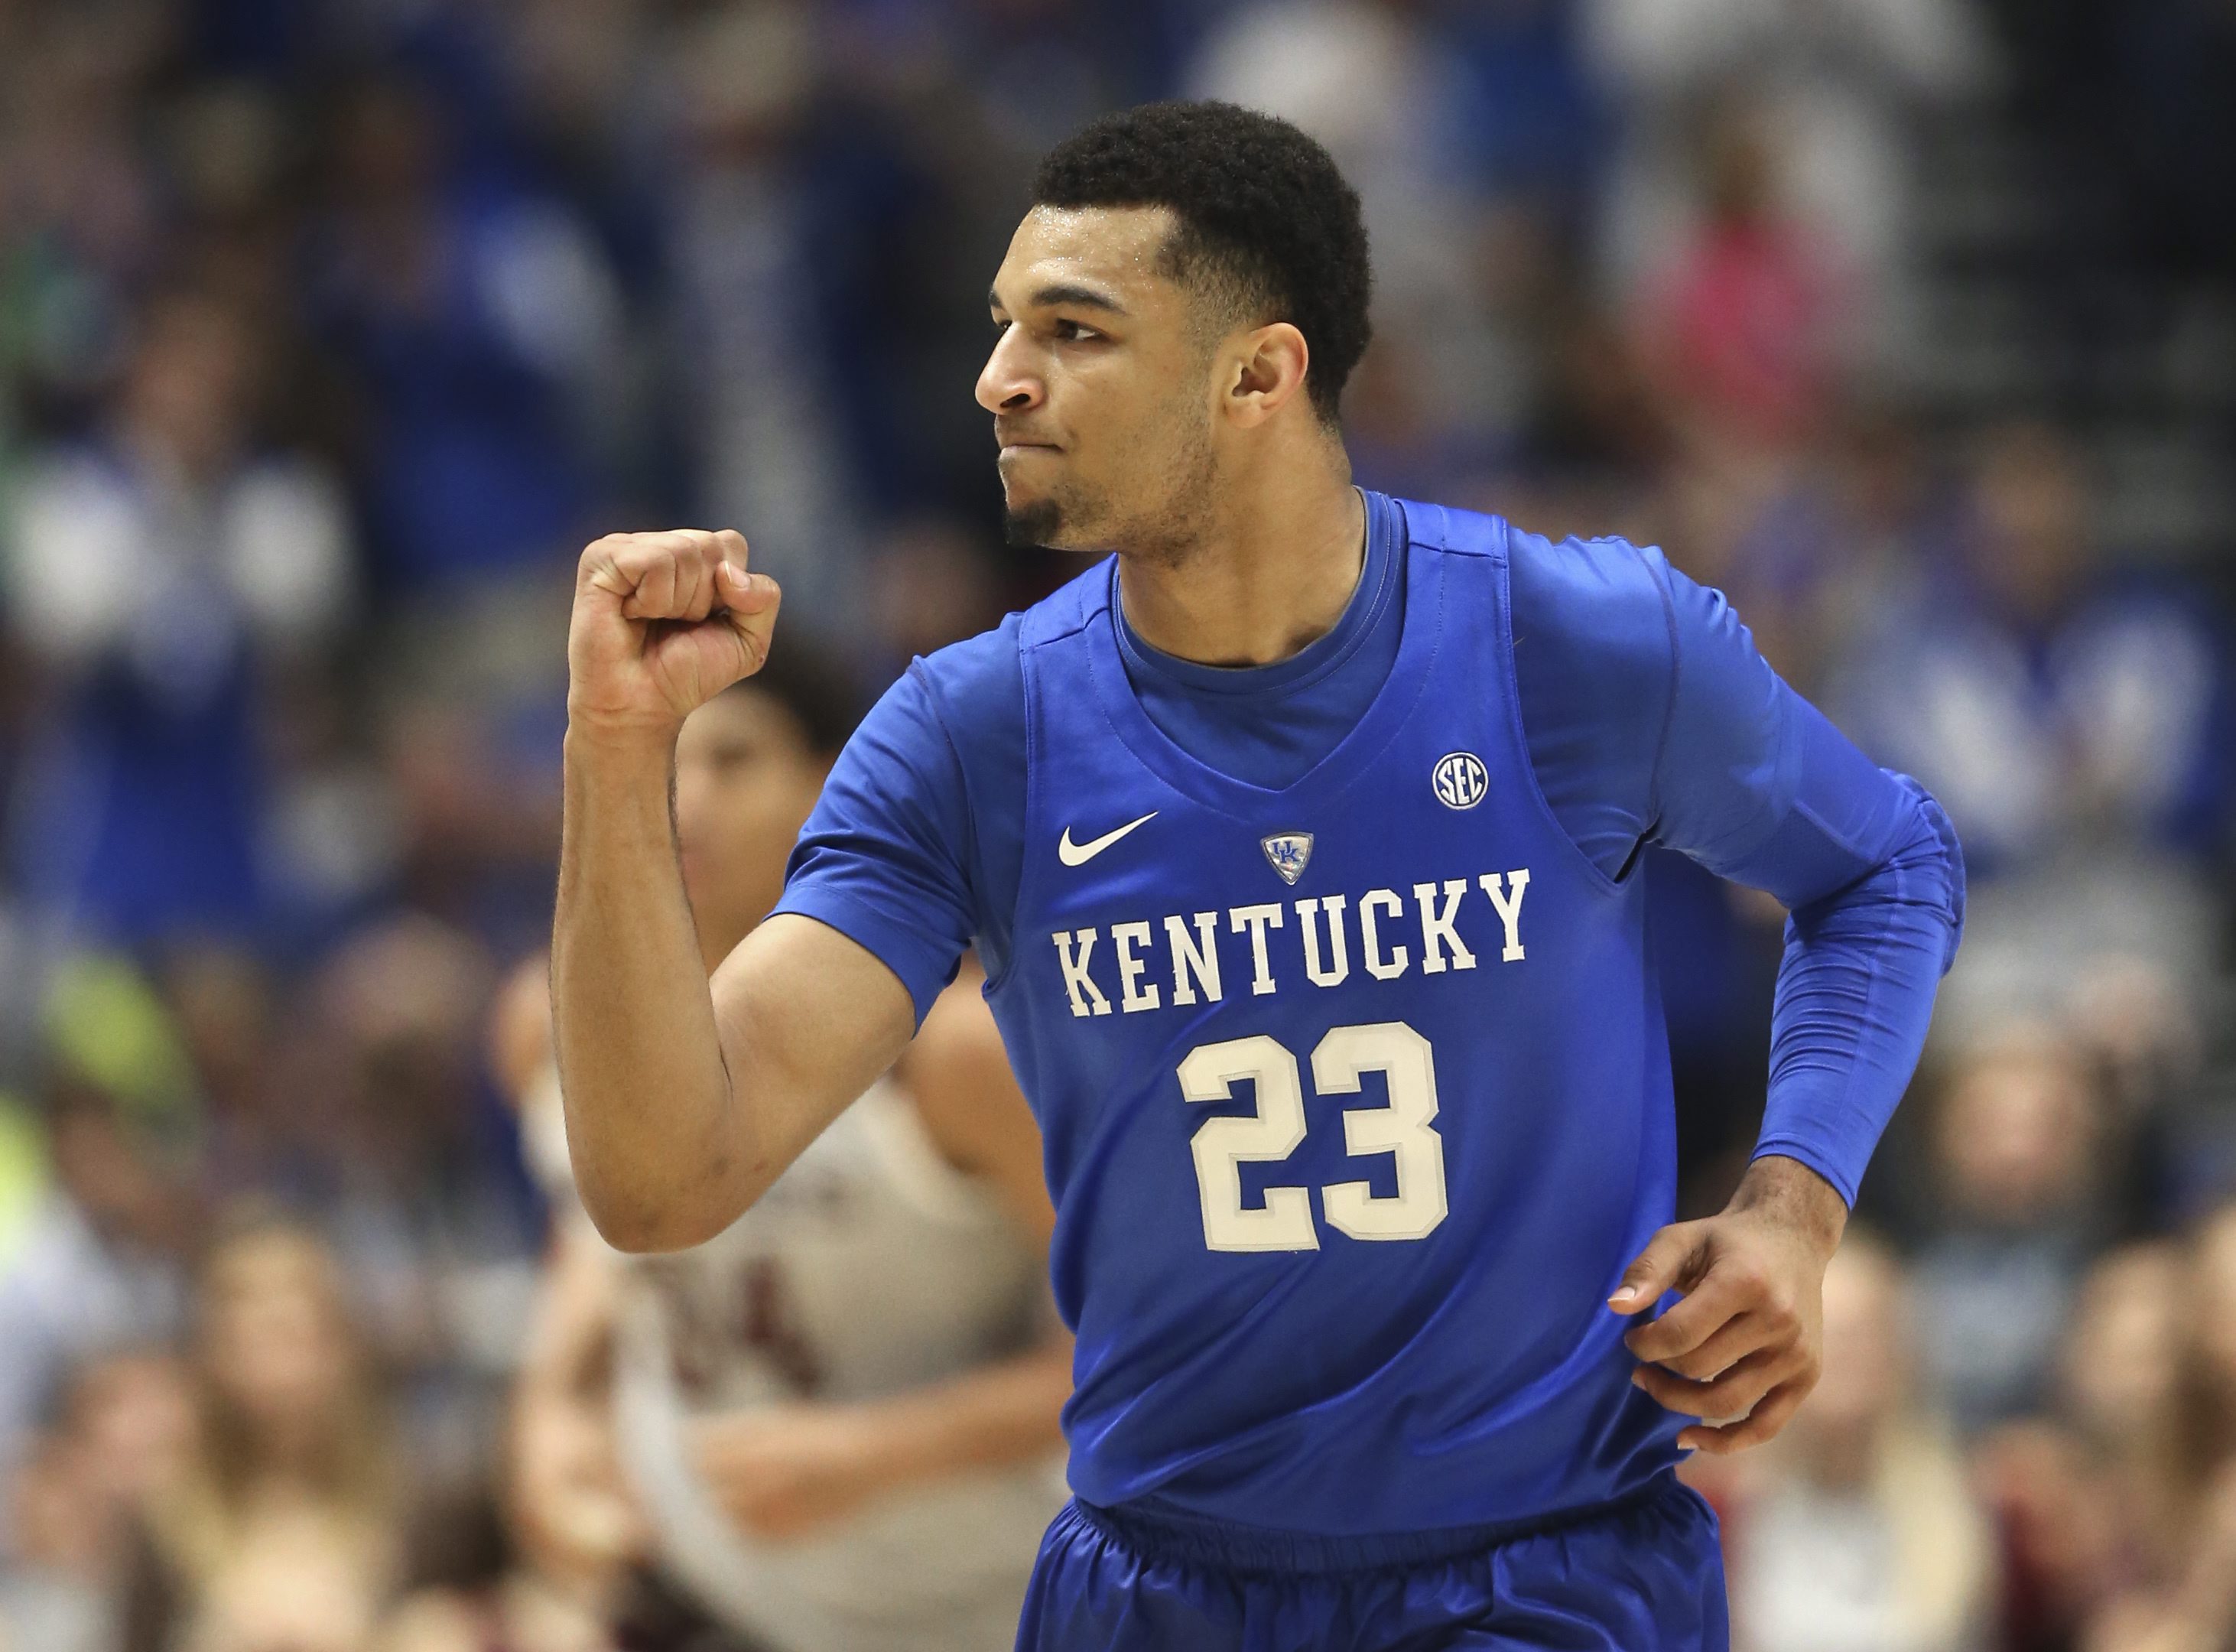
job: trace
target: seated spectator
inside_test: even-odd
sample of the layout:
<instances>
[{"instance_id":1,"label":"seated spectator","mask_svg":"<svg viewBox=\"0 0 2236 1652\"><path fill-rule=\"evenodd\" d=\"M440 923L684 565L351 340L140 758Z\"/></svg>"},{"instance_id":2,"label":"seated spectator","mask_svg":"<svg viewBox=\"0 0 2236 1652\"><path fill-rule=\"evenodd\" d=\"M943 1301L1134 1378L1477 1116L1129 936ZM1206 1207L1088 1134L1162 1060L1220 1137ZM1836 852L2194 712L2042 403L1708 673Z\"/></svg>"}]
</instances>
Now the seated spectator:
<instances>
[{"instance_id":1,"label":"seated spectator","mask_svg":"<svg viewBox=\"0 0 2236 1652\"><path fill-rule=\"evenodd\" d=\"M2152 1242L2113 1251L2092 1267L2081 1288L2061 1364L2055 1410L2001 1426L1983 1440L1976 1455L1977 1478L1997 1521L2005 1570L2005 1637L2011 1652L2039 1652L2084 1644L2087 1627L2114 1597L2172 1572L2187 1544L2178 1392L2184 1340L2180 1310L2190 1269L2181 1248Z\"/></svg>"},{"instance_id":2,"label":"seated spectator","mask_svg":"<svg viewBox=\"0 0 2236 1652\"><path fill-rule=\"evenodd\" d=\"M2191 1250L2187 1275L2178 1285L2184 1307L2181 1365L2154 1489L2157 1518L2137 1532L2136 1559L2111 1602L2093 1617L2082 1642L2086 1652L2207 1652L2236 1637L2236 1207L2226 1207L2199 1231Z\"/></svg>"},{"instance_id":3,"label":"seated spectator","mask_svg":"<svg viewBox=\"0 0 2236 1652\"><path fill-rule=\"evenodd\" d=\"M2132 1245L2107 1255L2091 1269L2079 1294L2062 1363L2061 1412L2088 1454L2095 1494L2109 1504L2118 1540L2112 1570L2134 1575L2166 1570L2182 1549L2187 1510L2182 1491L2184 1369L2189 1357L2182 1302L2189 1284L2187 1261L2177 1246L2158 1242Z\"/></svg>"},{"instance_id":4,"label":"seated spectator","mask_svg":"<svg viewBox=\"0 0 2236 1652\"><path fill-rule=\"evenodd\" d=\"M183 1163L163 1120L145 1106L80 1078L57 1074L44 1096L52 1185L0 1278L0 1474L9 1471L76 1366L169 1334L182 1315L185 1260L201 1227L190 1163Z\"/></svg>"},{"instance_id":5,"label":"seated spectator","mask_svg":"<svg viewBox=\"0 0 2236 1652\"><path fill-rule=\"evenodd\" d=\"M1683 174L1684 135L1700 114L1737 85L1763 108L1774 127L1796 216L1864 277L1855 296L1859 326L1876 356L1895 356L1917 341L1904 290L1915 256L1911 200L1919 115L1980 86L1993 70L1993 55L1971 6L1914 0L1579 0L1580 31L1623 109L1625 132L1611 187L1602 193L1604 255L1615 281L1626 286L1656 267L1667 246L1682 238L1694 209Z\"/></svg>"},{"instance_id":6,"label":"seated spectator","mask_svg":"<svg viewBox=\"0 0 2236 1652\"><path fill-rule=\"evenodd\" d=\"M0 1647L35 1645L58 1652L102 1652L115 1642L113 1578L109 1574L106 1524L78 1455L59 1438L44 1438L23 1455L9 1491L12 1562L0 1579Z\"/></svg>"},{"instance_id":7,"label":"seated spectator","mask_svg":"<svg viewBox=\"0 0 2236 1652\"><path fill-rule=\"evenodd\" d=\"M1846 722L1877 755L1913 772L1946 800L1974 865L1985 872L2022 870L2062 849L2134 844L2189 853L2210 843L2226 817L2229 778L2225 671L2220 642L2192 593L2121 576L2105 556L2089 472L2072 446L2054 430L2021 424L1992 433L1974 466L1970 513L1955 567L1916 603L1906 625L1858 664L1846 688Z\"/></svg>"},{"instance_id":8,"label":"seated spectator","mask_svg":"<svg viewBox=\"0 0 2236 1652\"><path fill-rule=\"evenodd\" d=\"M2038 1416L2001 1426L1980 1442L1973 1452L1974 1477L1998 1530L2004 1576L2003 1643L2010 1652L2070 1652L2120 1574L2122 1539L2114 1504L2103 1497L2093 1455L2071 1430Z\"/></svg>"},{"instance_id":9,"label":"seated spectator","mask_svg":"<svg viewBox=\"0 0 2236 1652\"><path fill-rule=\"evenodd\" d=\"M164 1350L125 1351L89 1362L69 1382L60 1416L19 1465L11 1487L11 1563L0 1576L0 1644L55 1652L112 1652L117 1636L116 1593L134 1522L179 1471L192 1428L189 1400L177 1362Z\"/></svg>"},{"instance_id":10,"label":"seated spectator","mask_svg":"<svg viewBox=\"0 0 2236 1652\"><path fill-rule=\"evenodd\" d=\"M885 264L866 286L860 240L906 195L870 132L857 128L844 143L818 143L813 135L839 125L819 106L827 64L811 9L785 3L706 8L671 31L663 49L665 255L673 261L674 344L684 364L678 385L696 504L709 521L753 523L754 565L776 577L804 626L827 638L849 638L867 594L865 503L888 480L877 459L894 457L874 426L878 399L845 393L858 374L883 376L894 370L892 316L909 313L894 292L925 278L918 267Z\"/></svg>"},{"instance_id":11,"label":"seated spectator","mask_svg":"<svg viewBox=\"0 0 2236 1652\"><path fill-rule=\"evenodd\" d=\"M49 725L20 781L16 866L36 909L78 931L127 941L251 930L267 915L271 870L260 859L274 793L260 746L266 681L323 642L340 618L352 582L351 532L335 480L306 455L259 451L255 425L264 369L253 319L207 296L176 292L147 306L116 402L93 441L36 456L11 503L0 571L16 637L49 675Z\"/></svg>"},{"instance_id":12,"label":"seated spectator","mask_svg":"<svg viewBox=\"0 0 2236 1652\"><path fill-rule=\"evenodd\" d=\"M1823 1378L1786 1433L1755 1462L1737 1459L1726 1522L1734 1645L1765 1652L1952 1652L1983 1645L1996 1594L1992 1535L1946 1426L1915 1394L1904 1277L1892 1254L1865 1232L1851 1232L1825 1276Z\"/></svg>"},{"instance_id":13,"label":"seated spectator","mask_svg":"<svg viewBox=\"0 0 2236 1652\"><path fill-rule=\"evenodd\" d=\"M1648 352L1674 415L1711 453L1791 451L1823 431L1850 366L1854 346L1841 329L1850 312L1849 276L1831 246L1785 209L1779 195L1779 150L1759 115L1742 102L1710 128L1701 151L1705 212L1696 232L1647 287L1641 322Z\"/></svg>"},{"instance_id":14,"label":"seated spectator","mask_svg":"<svg viewBox=\"0 0 2236 1652\"><path fill-rule=\"evenodd\" d=\"M10 16L0 69L8 109L4 139L0 139L0 197L5 197L4 259L0 259L0 380L9 393L0 405L0 435L77 407L113 371L129 290L165 253L158 179L140 142L144 81L164 54L168 20L157 8L65 7Z\"/></svg>"},{"instance_id":15,"label":"seated spectator","mask_svg":"<svg viewBox=\"0 0 2236 1652\"><path fill-rule=\"evenodd\" d=\"M464 112L445 107L421 81L398 70L365 76L331 102L330 209L311 239L312 306L319 333L352 372L364 397L367 507L379 583L394 590L420 591L566 566L597 491L585 431L595 378L611 363L620 321L619 290L609 265L583 222L562 202L532 194L490 168L470 168L453 140Z\"/></svg>"},{"instance_id":16,"label":"seated spectator","mask_svg":"<svg viewBox=\"0 0 2236 1652\"><path fill-rule=\"evenodd\" d=\"M315 1050L300 1104L323 1138L323 1195L312 1220L334 1247L365 1309L364 1329L397 1379L403 1422L417 1459L453 1478L481 1475L525 1336L536 1286L536 1236L525 1186L506 1180L512 1161L497 1099L482 1089L480 1037L483 1011L494 984L487 951L467 933L416 913L365 928L330 953L310 992L304 1032Z\"/></svg>"},{"instance_id":17,"label":"seated spectator","mask_svg":"<svg viewBox=\"0 0 2236 1652\"><path fill-rule=\"evenodd\" d=\"M1976 876L1968 918L1965 967L1954 975L1937 1016L1948 1030L2025 1012L2076 1021L2096 1015L2108 974L2152 980L2150 1023L2178 1044L2198 1011L2197 985L2218 967L2224 897L2206 883L2206 868L2228 829L2232 694L2221 633L2201 595L2170 579L2119 569L2107 551L2088 466L2059 433L2020 425L1994 432L1978 453L1952 562L1853 652L1829 700L1835 715L1878 760L1914 773L1945 801Z\"/></svg>"},{"instance_id":18,"label":"seated spectator","mask_svg":"<svg viewBox=\"0 0 2236 1652\"><path fill-rule=\"evenodd\" d=\"M1938 1202L1934 1230L1915 1260L1921 1349L1927 1385L1967 1434L2034 1408L2047 1399L2064 1327L2081 1274L2101 1234L2103 1156L2101 1104L2089 1071L2070 1045L2046 1026L2016 1024L1958 1057L1929 1122L1930 1170Z\"/></svg>"},{"instance_id":19,"label":"seated spectator","mask_svg":"<svg viewBox=\"0 0 2236 1652\"><path fill-rule=\"evenodd\" d=\"M306 1230L267 1222L244 1228L218 1246L201 1274L191 1356L196 1429L189 1458L175 1483L152 1499L121 1642L129 1652L361 1652L400 1573L407 1485L377 1375L349 1308L345 1281L333 1255Z\"/></svg>"},{"instance_id":20,"label":"seated spectator","mask_svg":"<svg viewBox=\"0 0 2236 1652\"><path fill-rule=\"evenodd\" d=\"M1728 467L1715 466L1687 485L1720 489L1727 510L1721 565L1707 570L1745 615L1764 655L1783 676L1813 698L1823 694L1827 674L1859 652L1880 647L1881 627L1904 623L1914 606L1924 565L1938 556L1949 532L1947 491L1929 459L1924 431L1905 409L1864 401L1846 405L1810 455L1766 477L1767 491L1732 490ZM1702 561L1687 541L1688 561Z\"/></svg>"},{"instance_id":21,"label":"seated spectator","mask_svg":"<svg viewBox=\"0 0 2236 1652\"><path fill-rule=\"evenodd\" d=\"M650 1554L650 1532L624 1479L606 1415L591 1408L516 1404L511 1421L501 1510L488 1510L464 1556L456 1551L389 1616L378 1644L380 1652L610 1652L613 1649L677 1646L680 1638L661 1633L669 1620L692 1622L701 1638L680 1642L690 1652L731 1652L697 1612L684 1612L640 1570ZM562 1276L549 1281L547 1290L561 1293L580 1286L579 1277ZM536 1011L549 1023L547 988L537 991Z\"/></svg>"}]
</instances>

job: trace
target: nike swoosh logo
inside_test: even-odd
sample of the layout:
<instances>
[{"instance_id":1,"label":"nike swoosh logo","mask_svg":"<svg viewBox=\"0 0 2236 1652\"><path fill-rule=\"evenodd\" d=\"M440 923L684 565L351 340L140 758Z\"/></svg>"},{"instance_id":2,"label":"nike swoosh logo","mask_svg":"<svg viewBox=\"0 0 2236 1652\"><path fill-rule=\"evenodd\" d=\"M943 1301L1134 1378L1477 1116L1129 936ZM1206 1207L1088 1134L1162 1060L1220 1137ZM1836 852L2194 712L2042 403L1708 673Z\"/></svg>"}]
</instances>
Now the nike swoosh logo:
<instances>
[{"instance_id":1,"label":"nike swoosh logo","mask_svg":"<svg viewBox=\"0 0 2236 1652\"><path fill-rule=\"evenodd\" d=\"M1157 810L1152 812L1084 844L1074 844L1069 826L1065 828L1058 846L1059 858L1065 866L1076 866L1085 863L1155 816Z\"/></svg>"}]
</instances>

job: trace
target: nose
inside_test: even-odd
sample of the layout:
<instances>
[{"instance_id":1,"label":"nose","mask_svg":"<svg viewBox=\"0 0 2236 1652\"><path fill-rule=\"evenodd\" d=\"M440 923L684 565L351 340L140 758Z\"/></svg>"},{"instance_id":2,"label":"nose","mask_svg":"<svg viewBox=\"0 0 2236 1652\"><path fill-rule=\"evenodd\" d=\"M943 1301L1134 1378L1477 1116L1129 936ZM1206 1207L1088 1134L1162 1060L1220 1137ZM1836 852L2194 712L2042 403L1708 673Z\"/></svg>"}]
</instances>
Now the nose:
<instances>
[{"instance_id":1,"label":"nose","mask_svg":"<svg viewBox=\"0 0 2236 1652\"><path fill-rule=\"evenodd\" d=\"M1028 411L1043 404L1046 386L1030 368L1023 329L1013 325L1002 330L976 384L976 399L989 413L1012 414Z\"/></svg>"}]
</instances>

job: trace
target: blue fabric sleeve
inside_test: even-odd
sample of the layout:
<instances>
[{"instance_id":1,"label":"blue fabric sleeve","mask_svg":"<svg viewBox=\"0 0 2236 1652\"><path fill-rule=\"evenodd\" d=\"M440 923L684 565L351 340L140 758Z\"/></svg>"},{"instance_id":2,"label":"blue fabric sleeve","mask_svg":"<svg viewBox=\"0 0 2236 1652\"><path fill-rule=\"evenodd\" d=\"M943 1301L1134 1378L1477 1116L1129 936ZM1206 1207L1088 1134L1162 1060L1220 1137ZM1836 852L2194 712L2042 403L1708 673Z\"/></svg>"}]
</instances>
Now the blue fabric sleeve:
<instances>
[{"instance_id":1,"label":"blue fabric sleeve","mask_svg":"<svg viewBox=\"0 0 2236 1652\"><path fill-rule=\"evenodd\" d=\"M1720 875L1771 892L1792 913L1773 1010L1770 1083L1757 1154L1782 1153L1812 1166L1852 1203L1863 1170L1916 1065L1938 978L1952 960L1963 924L1963 861L1944 813L1917 782L1878 768L1767 666L1724 596L1673 570L1660 553L1614 540L1551 542L1517 531L1511 537L1512 625L1517 686L1531 761L1550 806L1582 851L1611 878L1622 874L1646 840L1678 849Z\"/></svg>"},{"instance_id":2,"label":"blue fabric sleeve","mask_svg":"<svg viewBox=\"0 0 2236 1652\"><path fill-rule=\"evenodd\" d=\"M1023 855L1025 712L1016 614L996 629L915 661L878 702L843 750L790 858L786 890L774 910L813 917L855 939L891 968L911 993L919 1023L955 971L963 949L974 944L990 977L1003 972Z\"/></svg>"},{"instance_id":3,"label":"blue fabric sleeve","mask_svg":"<svg viewBox=\"0 0 2236 1652\"><path fill-rule=\"evenodd\" d=\"M1612 880L1621 877L1653 828L1654 773L1667 730L1675 671L1667 594L1650 557L1621 540L1549 540L1514 530L1509 534L1510 629L1522 721L1532 768L1556 819L1588 859Z\"/></svg>"},{"instance_id":4,"label":"blue fabric sleeve","mask_svg":"<svg viewBox=\"0 0 2236 1652\"><path fill-rule=\"evenodd\" d=\"M786 889L774 911L810 916L848 935L886 963L910 991L919 1024L981 925L971 804L963 756L950 727L941 678L997 679L1003 654L1016 675L1014 636L1008 627L911 665L876 704L840 754L790 859ZM1022 720L1022 677L1016 690Z\"/></svg>"},{"instance_id":5,"label":"blue fabric sleeve","mask_svg":"<svg viewBox=\"0 0 2236 1652\"><path fill-rule=\"evenodd\" d=\"M1811 1166L1852 1205L1864 1169L1917 1063L1938 981L1953 960L1962 930L1965 880L1960 848L1944 813L1914 780L1880 769L1771 670L1723 595L1693 583L1651 551L1641 553L1663 591L1672 647L1667 723L1653 775L1654 838L1728 878L1772 892L1791 912L1773 1009L1769 1091L1756 1154L1781 1153Z\"/></svg>"}]
</instances>

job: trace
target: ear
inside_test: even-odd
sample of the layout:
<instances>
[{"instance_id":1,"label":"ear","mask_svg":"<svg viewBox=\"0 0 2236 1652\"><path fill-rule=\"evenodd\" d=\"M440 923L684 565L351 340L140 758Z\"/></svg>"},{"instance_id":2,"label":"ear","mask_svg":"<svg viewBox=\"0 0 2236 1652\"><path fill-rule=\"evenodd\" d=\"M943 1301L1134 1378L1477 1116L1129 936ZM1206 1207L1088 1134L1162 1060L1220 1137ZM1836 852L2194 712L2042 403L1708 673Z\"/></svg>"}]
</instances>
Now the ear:
<instances>
[{"instance_id":1,"label":"ear","mask_svg":"<svg viewBox=\"0 0 2236 1652\"><path fill-rule=\"evenodd\" d=\"M1303 333L1292 323L1274 322L1242 334L1230 351L1231 371L1223 400L1226 415L1240 428L1256 428L1303 393L1309 361L1309 349Z\"/></svg>"}]
</instances>

